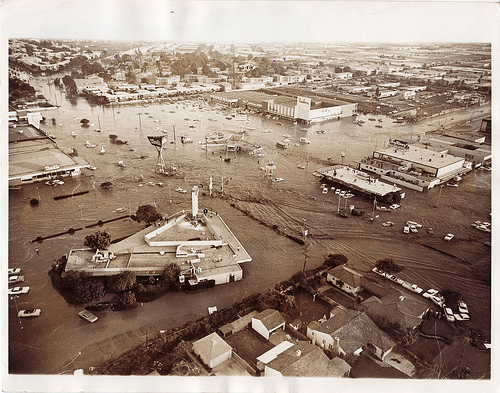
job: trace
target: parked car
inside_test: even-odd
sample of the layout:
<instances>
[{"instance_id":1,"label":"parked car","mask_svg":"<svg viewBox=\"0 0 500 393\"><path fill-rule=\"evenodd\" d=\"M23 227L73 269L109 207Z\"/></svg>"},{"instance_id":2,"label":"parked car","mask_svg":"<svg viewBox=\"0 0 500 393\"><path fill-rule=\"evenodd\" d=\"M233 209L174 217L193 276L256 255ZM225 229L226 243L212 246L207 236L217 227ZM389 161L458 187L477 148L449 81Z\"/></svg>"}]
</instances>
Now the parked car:
<instances>
[{"instance_id":1,"label":"parked car","mask_svg":"<svg viewBox=\"0 0 500 393\"><path fill-rule=\"evenodd\" d=\"M407 221L406 224L407 225L411 227L412 225L416 227L417 228L421 228L422 226L423 225L413 221Z\"/></svg>"},{"instance_id":2,"label":"parked car","mask_svg":"<svg viewBox=\"0 0 500 393\"><path fill-rule=\"evenodd\" d=\"M416 293L419 294L421 294L423 291L423 289L419 287L415 284L411 285L411 290Z\"/></svg>"},{"instance_id":3,"label":"parked car","mask_svg":"<svg viewBox=\"0 0 500 393\"><path fill-rule=\"evenodd\" d=\"M468 308L465 302L461 301L459 301L458 304L459 312L462 313L469 313Z\"/></svg>"},{"instance_id":4,"label":"parked car","mask_svg":"<svg viewBox=\"0 0 500 393\"><path fill-rule=\"evenodd\" d=\"M442 308L443 308L445 304L444 303L444 299L441 297L434 295L433 294L430 298L430 300L438 306Z\"/></svg>"},{"instance_id":5,"label":"parked car","mask_svg":"<svg viewBox=\"0 0 500 393\"><path fill-rule=\"evenodd\" d=\"M430 227L426 229L428 234L433 235L434 233L433 228Z\"/></svg>"},{"instance_id":6,"label":"parked car","mask_svg":"<svg viewBox=\"0 0 500 393\"><path fill-rule=\"evenodd\" d=\"M430 297L439 293L437 290L433 289L430 289L428 290L421 295L426 298L430 298Z\"/></svg>"},{"instance_id":7,"label":"parked car","mask_svg":"<svg viewBox=\"0 0 500 393\"><path fill-rule=\"evenodd\" d=\"M410 227L406 226L404 226L403 231L405 234L406 234L410 233Z\"/></svg>"},{"instance_id":8,"label":"parked car","mask_svg":"<svg viewBox=\"0 0 500 393\"><path fill-rule=\"evenodd\" d=\"M11 288L8 290L8 294L10 295L25 294L29 292L30 287L28 286L26 287L17 287Z\"/></svg>"},{"instance_id":9,"label":"parked car","mask_svg":"<svg viewBox=\"0 0 500 393\"><path fill-rule=\"evenodd\" d=\"M32 309L24 310L25 309L18 311L18 317L36 317L40 316L41 312L41 309Z\"/></svg>"},{"instance_id":10,"label":"parked car","mask_svg":"<svg viewBox=\"0 0 500 393\"><path fill-rule=\"evenodd\" d=\"M386 227L391 226L395 225L394 224L393 222L389 221L382 223L382 226Z\"/></svg>"},{"instance_id":11,"label":"parked car","mask_svg":"<svg viewBox=\"0 0 500 393\"><path fill-rule=\"evenodd\" d=\"M16 275L20 273L21 272L21 268L9 268L8 271L8 275Z\"/></svg>"},{"instance_id":12,"label":"parked car","mask_svg":"<svg viewBox=\"0 0 500 393\"><path fill-rule=\"evenodd\" d=\"M93 323L98 320L98 317L94 315L94 314L87 310L83 310L78 313L78 315L81 317L91 323Z\"/></svg>"},{"instance_id":13,"label":"parked car","mask_svg":"<svg viewBox=\"0 0 500 393\"><path fill-rule=\"evenodd\" d=\"M444 309L445 315L447 320L451 322L454 322L455 320L453 312L450 308L446 307Z\"/></svg>"},{"instance_id":14,"label":"parked car","mask_svg":"<svg viewBox=\"0 0 500 393\"><path fill-rule=\"evenodd\" d=\"M382 276L385 277L386 273L376 267L375 267L371 270L377 274Z\"/></svg>"},{"instance_id":15,"label":"parked car","mask_svg":"<svg viewBox=\"0 0 500 393\"><path fill-rule=\"evenodd\" d=\"M450 241L454 238L454 234L450 234L452 233L448 234L444 237L445 242L446 241Z\"/></svg>"},{"instance_id":16,"label":"parked car","mask_svg":"<svg viewBox=\"0 0 500 393\"><path fill-rule=\"evenodd\" d=\"M463 320L466 321L470 320L470 318L469 314L461 313L463 314L460 314Z\"/></svg>"},{"instance_id":17,"label":"parked car","mask_svg":"<svg viewBox=\"0 0 500 393\"><path fill-rule=\"evenodd\" d=\"M24 282L24 276L12 275L14 276L9 276L8 280L9 284L19 283L20 282Z\"/></svg>"},{"instance_id":18,"label":"parked car","mask_svg":"<svg viewBox=\"0 0 500 393\"><path fill-rule=\"evenodd\" d=\"M393 210L394 210L400 207L400 205L398 204L392 204L389 208Z\"/></svg>"},{"instance_id":19,"label":"parked car","mask_svg":"<svg viewBox=\"0 0 500 393\"><path fill-rule=\"evenodd\" d=\"M410 231L413 233L418 233L418 230L415 225L411 225L410 227Z\"/></svg>"}]
</instances>

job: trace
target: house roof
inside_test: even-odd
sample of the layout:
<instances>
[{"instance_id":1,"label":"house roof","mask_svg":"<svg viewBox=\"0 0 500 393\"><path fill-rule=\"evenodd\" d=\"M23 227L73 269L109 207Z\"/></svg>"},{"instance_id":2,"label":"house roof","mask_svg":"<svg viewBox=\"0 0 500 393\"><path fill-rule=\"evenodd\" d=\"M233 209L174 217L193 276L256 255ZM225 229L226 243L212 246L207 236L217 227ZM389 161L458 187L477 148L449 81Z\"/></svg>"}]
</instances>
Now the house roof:
<instances>
[{"instance_id":1,"label":"house roof","mask_svg":"<svg viewBox=\"0 0 500 393\"><path fill-rule=\"evenodd\" d=\"M338 377L342 376L350 369L350 365L341 360L330 361L321 348L304 341L299 341L293 346L282 352L273 360L268 363L267 366L279 372L284 376L291 377Z\"/></svg>"},{"instance_id":2,"label":"house roof","mask_svg":"<svg viewBox=\"0 0 500 393\"><path fill-rule=\"evenodd\" d=\"M388 321L395 321L409 328L413 328L422 322L421 315L430 308L425 302L412 296L402 295L399 293L393 293L379 299L378 297L373 296L362 303L368 315L369 315L375 318L375 316L380 317Z\"/></svg>"},{"instance_id":3,"label":"house roof","mask_svg":"<svg viewBox=\"0 0 500 393\"><path fill-rule=\"evenodd\" d=\"M335 278L340 280L354 288L359 288L362 284L362 275L354 270L344 265L340 265L326 272Z\"/></svg>"},{"instance_id":4,"label":"house roof","mask_svg":"<svg viewBox=\"0 0 500 393\"><path fill-rule=\"evenodd\" d=\"M340 345L347 354L351 354L360 348L369 343L373 344L385 352L394 347L397 343L388 334L384 332L364 313L360 312L358 316L350 320L343 326L331 334L333 337L337 337L340 341Z\"/></svg>"},{"instance_id":5,"label":"house roof","mask_svg":"<svg viewBox=\"0 0 500 393\"><path fill-rule=\"evenodd\" d=\"M261 321L266 328L266 329L270 331L276 328L285 323L285 320L281 314L277 310L271 309L266 309L252 318L253 319L257 319Z\"/></svg>"},{"instance_id":6,"label":"house roof","mask_svg":"<svg viewBox=\"0 0 500 393\"><path fill-rule=\"evenodd\" d=\"M348 309L342 306L336 306L330 313L330 318L321 324L315 321L311 322L308 326L310 329L318 331L325 333L330 334L334 332L343 326L349 321L360 314L360 312L354 310Z\"/></svg>"},{"instance_id":7,"label":"house roof","mask_svg":"<svg viewBox=\"0 0 500 393\"><path fill-rule=\"evenodd\" d=\"M232 350L232 347L228 344L216 333L213 333L193 343L193 350L209 365L211 361L217 358L227 352Z\"/></svg>"}]
</instances>

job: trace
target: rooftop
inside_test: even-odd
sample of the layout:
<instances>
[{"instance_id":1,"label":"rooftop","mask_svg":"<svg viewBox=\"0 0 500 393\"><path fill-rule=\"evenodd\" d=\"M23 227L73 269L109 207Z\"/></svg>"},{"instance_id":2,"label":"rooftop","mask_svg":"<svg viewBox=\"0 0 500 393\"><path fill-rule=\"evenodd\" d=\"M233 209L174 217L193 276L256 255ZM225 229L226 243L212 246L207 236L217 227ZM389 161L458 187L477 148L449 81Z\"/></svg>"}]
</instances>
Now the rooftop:
<instances>
[{"instance_id":1,"label":"rooftop","mask_svg":"<svg viewBox=\"0 0 500 393\"><path fill-rule=\"evenodd\" d=\"M327 179L333 182L339 183L346 186L359 191L379 196L383 196L393 192L398 192L402 190L398 187L382 182L366 173L346 166L337 165L330 167L315 170L315 173L326 176Z\"/></svg>"},{"instance_id":2,"label":"rooftop","mask_svg":"<svg viewBox=\"0 0 500 393\"><path fill-rule=\"evenodd\" d=\"M375 151L374 154L376 153L405 161L419 164L438 169L451 165L458 162L463 162L464 158L457 157L427 149L413 146L408 146L408 148L394 146L389 148Z\"/></svg>"}]
</instances>

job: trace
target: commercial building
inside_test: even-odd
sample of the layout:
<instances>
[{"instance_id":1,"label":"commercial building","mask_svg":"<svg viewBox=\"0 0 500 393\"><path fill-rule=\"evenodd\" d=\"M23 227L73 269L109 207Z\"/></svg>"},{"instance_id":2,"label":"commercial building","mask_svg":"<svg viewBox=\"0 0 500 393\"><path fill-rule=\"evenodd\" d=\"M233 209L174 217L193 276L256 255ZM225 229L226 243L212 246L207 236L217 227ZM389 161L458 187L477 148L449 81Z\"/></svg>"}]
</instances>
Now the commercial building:
<instances>
[{"instance_id":1,"label":"commercial building","mask_svg":"<svg viewBox=\"0 0 500 393\"><path fill-rule=\"evenodd\" d=\"M471 170L472 164L461 157L457 157L442 151L437 151L427 148L418 147L399 140L392 139L388 141L392 146L385 149L374 151L371 158L363 159L359 164L360 169L376 173L381 175L381 179L416 190L421 191L450 180Z\"/></svg>"},{"instance_id":2,"label":"commercial building","mask_svg":"<svg viewBox=\"0 0 500 393\"><path fill-rule=\"evenodd\" d=\"M316 122L321 122L351 116L356 113L358 104L311 95L295 95L283 92L278 89L273 89L272 92L254 91L243 91L241 90L214 94L210 96L213 101L232 106L240 106L245 108L257 110L265 114L308 124Z\"/></svg>"},{"instance_id":3,"label":"commercial building","mask_svg":"<svg viewBox=\"0 0 500 393\"><path fill-rule=\"evenodd\" d=\"M9 187L18 187L20 185L62 177L80 175L81 169L88 166L88 163L79 157L71 157L59 149L53 138L39 128L40 121L43 117L38 113L31 113L24 111L19 111L9 116Z\"/></svg>"},{"instance_id":4,"label":"commercial building","mask_svg":"<svg viewBox=\"0 0 500 393\"><path fill-rule=\"evenodd\" d=\"M194 186L192 192L192 210L176 213L161 223L159 227L149 227L115 244L110 245L108 250L94 252L89 249L79 249L69 250L65 271L83 271L93 276L107 276L114 275L127 271L133 271L139 276L160 276L167 265L173 263L178 265L181 272L179 281L193 288L216 285L241 280L244 275L239 263L250 262L252 259L219 215L206 209L198 211L198 187Z\"/></svg>"}]
</instances>

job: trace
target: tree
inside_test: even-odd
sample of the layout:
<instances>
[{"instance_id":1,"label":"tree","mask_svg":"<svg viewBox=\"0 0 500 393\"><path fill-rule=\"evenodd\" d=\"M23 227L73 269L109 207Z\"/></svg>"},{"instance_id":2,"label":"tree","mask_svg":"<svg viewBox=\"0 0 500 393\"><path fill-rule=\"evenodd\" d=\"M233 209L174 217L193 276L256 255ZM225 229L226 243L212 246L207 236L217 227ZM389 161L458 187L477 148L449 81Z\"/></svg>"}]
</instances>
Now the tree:
<instances>
[{"instance_id":1,"label":"tree","mask_svg":"<svg viewBox=\"0 0 500 393\"><path fill-rule=\"evenodd\" d=\"M111 241L111 235L104 231L97 231L94 235L89 235L85 237L84 246L91 248L94 252L98 249L107 249Z\"/></svg>"},{"instance_id":2,"label":"tree","mask_svg":"<svg viewBox=\"0 0 500 393\"><path fill-rule=\"evenodd\" d=\"M156 207L149 205L141 205L143 206L139 206L135 215L138 222L145 222L148 224L158 221L162 219L162 215L157 211Z\"/></svg>"},{"instance_id":3,"label":"tree","mask_svg":"<svg viewBox=\"0 0 500 393\"><path fill-rule=\"evenodd\" d=\"M131 271L125 271L120 274L108 277L107 282L107 286L109 290L116 292L120 292L129 290L133 288L136 283L136 273Z\"/></svg>"},{"instance_id":4,"label":"tree","mask_svg":"<svg viewBox=\"0 0 500 393\"><path fill-rule=\"evenodd\" d=\"M259 312L269 308L275 309L281 313L285 317L291 318L297 309L297 304L296 304L294 296L288 295L283 294L275 290L272 290L264 294L259 297L258 306Z\"/></svg>"},{"instance_id":5,"label":"tree","mask_svg":"<svg viewBox=\"0 0 500 393\"><path fill-rule=\"evenodd\" d=\"M377 269L381 270L388 273L397 273L401 271L402 267L396 264L392 259L393 258L386 258L377 261L376 264Z\"/></svg>"},{"instance_id":6,"label":"tree","mask_svg":"<svg viewBox=\"0 0 500 393\"><path fill-rule=\"evenodd\" d=\"M406 328L399 323L394 321L386 323L385 329L389 335L395 339L397 343L403 346L409 346L416 342L419 336L418 329Z\"/></svg>"},{"instance_id":7,"label":"tree","mask_svg":"<svg viewBox=\"0 0 500 393\"><path fill-rule=\"evenodd\" d=\"M84 118L80 120L81 126L84 127L89 127L89 120Z\"/></svg>"},{"instance_id":8,"label":"tree","mask_svg":"<svg viewBox=\"0 0 500 393\"><path fill-rule=\"evenodd\" d=\"M74 288L74 293L75 301L79 303L95 302L100 300L105 294L104 285L102 281L90 278L84 278L79 280Z\"/></svg>"},{"instance_id":9,"label":"tree","mask_svg":"<svg viewBox=\"0 0 500 393\"><path fill-rule=\"evenodd\" d=\"M331 267L335 267L341 265L346 264L348 260L348 258L342 254L330 254L325 258L324 265Z\"/></svg>"},{"instance_id":10,"label":"tree","mask_svg":"<svg viewBox=\"0 0 500 393\"><path fill-rule=\"evenodd\" d=\"M167 283L172 283L177 281L179 276L180 276L180 268L177 264L173 263L171 263L166 266L165 267L162 274L162 280Z\"/></svg>"},{"instance_id":11,"label":"tree","mask_svg":"<svg viewBox=\"0 0 500 393\"><path fill-rule=\"evenodd\" d=\"M130 291L125 291L119 295L119 301L123 306L127 307L127 308L132 306L136 302L136 298L134 293Z\"/></svg>"}]
</instances>

